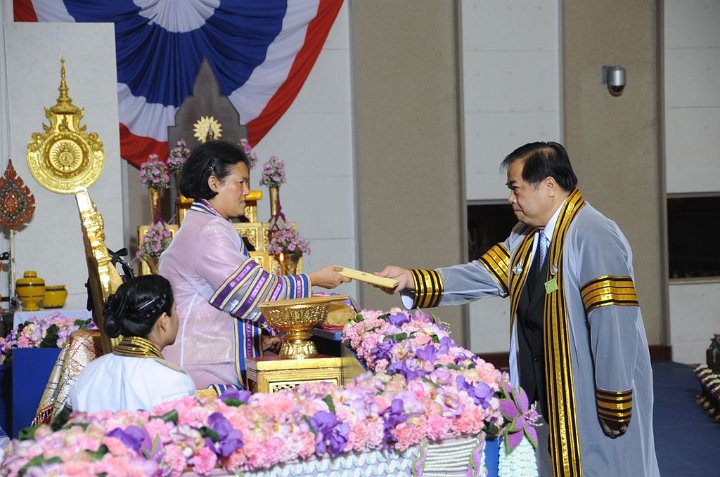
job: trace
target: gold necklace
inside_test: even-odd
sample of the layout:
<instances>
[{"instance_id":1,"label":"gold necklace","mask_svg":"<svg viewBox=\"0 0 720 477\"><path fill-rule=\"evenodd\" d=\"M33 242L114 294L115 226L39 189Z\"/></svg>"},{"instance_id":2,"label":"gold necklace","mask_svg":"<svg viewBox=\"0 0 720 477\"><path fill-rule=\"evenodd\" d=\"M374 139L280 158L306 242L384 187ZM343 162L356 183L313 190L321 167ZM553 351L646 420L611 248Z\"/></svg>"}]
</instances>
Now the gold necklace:
<instances>
[{"instance_id":1,"label":"gold necklace","mask_svg":"<svg viewBox=\"0 0 720 477\"><path fill-rule=\"evenodd\" d=\"M123 337L122 339L113 350L113 354L124 356L138 357L157 358L164 359L158 347L150 341L141 337L132 336L130 337Z\"/></svg>"}]
</instances>

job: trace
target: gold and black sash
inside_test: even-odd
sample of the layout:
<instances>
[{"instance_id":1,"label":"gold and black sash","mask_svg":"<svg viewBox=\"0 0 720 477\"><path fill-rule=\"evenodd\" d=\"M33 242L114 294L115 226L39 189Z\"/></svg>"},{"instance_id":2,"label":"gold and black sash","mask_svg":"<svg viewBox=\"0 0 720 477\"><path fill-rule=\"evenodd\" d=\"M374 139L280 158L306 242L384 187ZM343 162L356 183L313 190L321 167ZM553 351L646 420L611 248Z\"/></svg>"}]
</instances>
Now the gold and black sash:
<instances>
[{"instance_id":1,"label":"gold and black sash","mask_svg":"<svg viewBox=\"0 0 720 477\"><path fill-rule=\"evenodd\" d=\"M531 256L532 246L536 228L527 226L517 232L526 235L514 255L511 264L511 271L509 274L509 291L511 303L510 325L511 335L515 319L522 290L531 266Z\"/></svg>"},{"instance_id":2,"label":"gold and black sash","mask_svg":"<svg viewBox=\"0 0 720 477\"><path fill-rule=\"evenodd\" d=\"M544 306L544 350L547 408L549 425L550 455L555 476L573 477L582 475L581 456L577 423L574 382L566 295L564 283L563 245L572 221L585 204L580 191L576 189L567 198L560 211L553 235L548 257L549 263L548 276L557 279L557 290L546 294Z\"/></svg>"},{"instance_id":3,"label":"gold and black sash","mask_svg":"<svg viewBox=\"0 0 720 477\"><path fill-rule=\"evenodd\" d=\"M163 356L157 346L147 339L140 337L124 337L113 350L113 354L124 356L150 358L158 358L163 359Z\"/></svg>"}]
</instances>

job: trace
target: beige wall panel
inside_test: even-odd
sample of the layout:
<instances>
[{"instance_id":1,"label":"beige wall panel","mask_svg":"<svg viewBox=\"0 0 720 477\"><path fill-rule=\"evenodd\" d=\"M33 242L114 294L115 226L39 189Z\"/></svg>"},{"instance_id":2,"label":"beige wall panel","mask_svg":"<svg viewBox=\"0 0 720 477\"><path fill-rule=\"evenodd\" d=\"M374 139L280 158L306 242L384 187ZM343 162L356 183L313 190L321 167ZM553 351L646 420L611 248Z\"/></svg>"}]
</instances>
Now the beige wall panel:
<instances>
[{"instance_id":1,"label":"beige wall panel","mask_svg":"<svg viewBox=\"0 0 720 477\"><path fill-rule=\"evenodd\" d=\"M658 30L659 14L657 2L649 0L620 1L602 0L594 1L563 2L563 26L564 140L580 180L580 188L591 203L621 226L633 248L637 286L650 345L666 343L667 289L666 254L665 250L664 181L659 137L660 81L658 62ZM622 96L612 97L601 82L602 65L623 65L627 72L627 84Z\"/></svg>"},{"instance_id":2,"label":"beige wall panel","mask_svg":"<svg viewBox=\"0 0 720 477\"><path fill-rule=\"evenodd\" d=\"M450 1L405 1L362 0L350 2L351 39L353 54L352 79L355 109L354 114L358 218L359 267L373 272L388 264L428 268L460 263L465 255L464 231L465 227L459 120L457 22L456 2ZM387 309L400 304L398 297L391 297L365 285L359 293L363 308ZM438 309L437 315L451 325L454 338L464 343L463 309L459 307Z\"/></svg>"}]
</instances>

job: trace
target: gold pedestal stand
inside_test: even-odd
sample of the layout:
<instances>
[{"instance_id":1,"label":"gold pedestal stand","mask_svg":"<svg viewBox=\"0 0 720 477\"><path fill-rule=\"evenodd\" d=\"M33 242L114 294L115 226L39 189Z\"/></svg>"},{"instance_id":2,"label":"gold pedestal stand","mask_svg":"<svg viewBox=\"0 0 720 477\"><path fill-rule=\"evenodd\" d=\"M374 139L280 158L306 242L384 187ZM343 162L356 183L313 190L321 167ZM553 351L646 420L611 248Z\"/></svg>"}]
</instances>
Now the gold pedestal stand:
<instances>
[{"instance_id":1,"label":"gold pedestal stand","mask_svg":"<svg viewBox=\"0 0 720 477\"><path fill-rule=\"evenodd\" d=\"M322 357L302 359L282 359L278 357L266 357L246 360L247 377L249 390L254 393L259 392L272 393L284 389L291 389L300 384L311 382L329 382L339 385L344 385L342 363L342 357Z\"/></svg>"}]
</instances>

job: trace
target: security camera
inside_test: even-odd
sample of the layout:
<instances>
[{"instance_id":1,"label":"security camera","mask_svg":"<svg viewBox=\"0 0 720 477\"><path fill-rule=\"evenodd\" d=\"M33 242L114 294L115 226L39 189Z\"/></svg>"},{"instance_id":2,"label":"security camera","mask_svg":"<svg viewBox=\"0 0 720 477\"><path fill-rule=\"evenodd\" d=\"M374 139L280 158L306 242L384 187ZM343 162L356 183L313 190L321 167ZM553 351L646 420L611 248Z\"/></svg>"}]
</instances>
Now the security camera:
<instances>
[{"instance_id":1,"label":"security camera","mask_svg":"<svg viewBox=\"0 0 720 477\"><path fill-rule=\"evenodd\" d=\"M611 95L618 96L622 94L625 86L625 69L617 65L612 66L603 66L603 83L607 84L608 89Z\"/></svg>"}]
</instances>

